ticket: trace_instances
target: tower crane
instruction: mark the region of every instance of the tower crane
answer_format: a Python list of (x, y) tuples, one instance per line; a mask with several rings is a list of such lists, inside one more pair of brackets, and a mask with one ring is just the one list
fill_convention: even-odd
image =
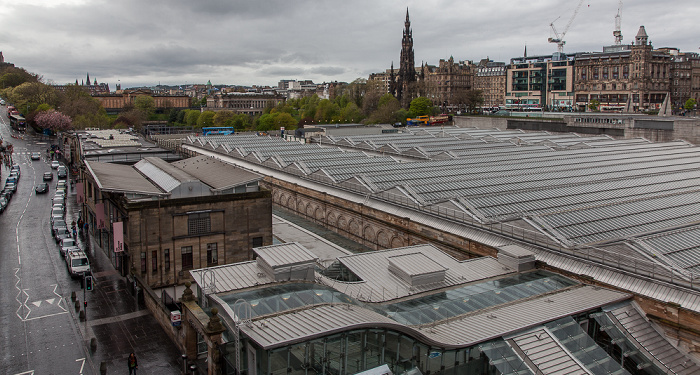
[(613, 32), (613, 34), (615, 38), (615, 45), (621, 45), (623, 38), (621, 31), (621, 13), (623, 4), (623, 0), (619, 0), (617, 15), (615, 17), (615, 29)]
[(554, 34), (554, 38), (551, 37), (547, 39), (549, 43), (557, 43), (558, 52), (563, 53), (563, 48), (565, 44), (564, 38), (570, 27), (574, 19), (579, 11), (584, 0), (580, 0), (564, 30), (560, 35), (553, 24), (561, 17), (559, 17), (549, 24)]

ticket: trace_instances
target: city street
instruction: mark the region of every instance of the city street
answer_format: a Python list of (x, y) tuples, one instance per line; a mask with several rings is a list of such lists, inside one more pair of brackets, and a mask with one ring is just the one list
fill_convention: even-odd
[[(0, 372), (6, 374), (90, 374), (84, 342), (69, 310), (74, 305), (63, 296), (70, 296), (72, 291), (81, 292), (80, 283), (71, 279), (50, 230), (49, 214), (56, 181), (51, 180), (49, 194), (35, 195), (34, 186), (42, 181), (43, 172), (52, 171), (46, 159), (47, 140), (38, 135), (26, 135), (26, 139), (12, 138), (10, 128), (2, 106), (0, 133), (5, 144), (9, 142), (14, 146), (13, 161), (21, 166), (21, 175), (16, 192), (0, 217), (0, 273), (3, 287), (0, 296), (0, 317), (2, 357)], [(29, 154), (33, 151), (41, 152), (42, 160), (32, 161)], [(7, 166), (2, 166), (2, 177), (3, 185), (8, 173)]]
[[(139, 373), (152, 374), (179, 374), (181, 369), (180, 352), (142, 303), (138, 303), (127, 280), (114, 269), (105, 252), (92, 237), (78, 238), (78, 243), (89, 257), (95, 282), (94, 290), (87, 292), (83, 291), (79, 280), (71, 279), (58, 247), (51, 234), (50, 216), (51, 202), (56, 190), (56, 173), (47, 161), (47, 150), (57, 137), (48, 137), (34, 133), (30, 128), (22, 137), (9, 127), (4, 106), (0, 106), (0, 132), (4, 145), (11, 143), (14, 149), (13, 162), (20, 165), (21, 175), (16, 192), (4, 212), (0, 213), (0, 281), (4, 287), (0, 296), (0, 348), (0, 374), (99, 374), (103, 365), (107, 374), (121, 374), (127, 372), (126, 359), (132, 351), (138, 355)], [(74, 190), (69, 187), (66, 202), (66, 224), (77, 220), (79, 211)], [(35, 194), (34, 187), (43, 181), (43, 173), (53, 171), (54, 176), (47, 194)], [(80, 307), (88, 318), (82, 322), (70, 296), (74, 291)], [(0, 169), (2, 186), (10, 170), (4, 164)], [(32, 152), (40, 152), (41, 160), (32, 161), (30, 157)]]

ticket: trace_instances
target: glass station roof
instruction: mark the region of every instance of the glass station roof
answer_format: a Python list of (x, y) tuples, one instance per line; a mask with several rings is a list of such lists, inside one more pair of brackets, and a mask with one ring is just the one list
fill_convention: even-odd
[(239, 300), (246, 300), (251, 306), (252, 314), (251, 318), (264, 315), (273, 314), (315, 304), (346, 303), (358, 305), (375, 311), (405, 325), (417, 325), (426, 324), (494, 306), (566, 288), (578, 284), (576, 281), (542, 270), (519, 274), (503, 278), (473, 284), (395, 303), (379, 305), (375, 304), (364, 304), (339, 291), (319, 284), (303, 283), (278, 285), (244, 292), (218, 296), (231, 307)]

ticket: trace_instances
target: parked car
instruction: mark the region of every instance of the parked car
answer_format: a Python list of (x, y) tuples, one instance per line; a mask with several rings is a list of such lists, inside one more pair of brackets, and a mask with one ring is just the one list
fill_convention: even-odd
[(67, 181), (63, 180), (59, 180), (56, 184), (56, 189), (65, 189), (67, 185)]
[(3, 190), (1, 191), (0, 192), (0, 197), (1, 197), (5, 198), (8, 202), (11, 200), (12, 196), (13, 195), (11, 191), (7, 190)]
[(15, 193), (17, 188), (16, 183), (12, 182), (7, 182), (5, 186), (5, 190), (10, 190), (13, 194)]
[(67, 253), (70, 248), (74, 248), (78, 246), (77, 243), (74, 238), (70, 237), (72, 238), (65, 238), (61, 240), (59, 244), (60, 248), (61, 255), (65, 257)]
[(70, 231), (67, 227), (60, 227), (56, 229), (55, 236), (54, 236), (56, 243), (60, 243), (63, 239), (72, 237)]
[(6, 198), (2, 197), (0, 197), (0, 213), (4, 212), (4, 211), (7, 207), (9, 203), (9, 202)]
[(67, 169), (59, 167), (57, 171), (57, 177), (60, 179), (66, 179), (67, 177)]
[(55, 236), (55, 232), (58, 228), (63, 227), (68, 227), (67, 223), (62, 219), (57, 219), (52, 222), (52, 236)]
[(89, 261), (84, 251), (80, 250), (78, 251), (71, 251), (67, 253), (65, 258), (68, 270), (72, 278), (76, 278), (81, 276), (85, 274), (89, 274), (91, 273)]
[(15, 185), (18, 181), (18, 179), (17, 175), (14, 175), (10, 174), (6, 179), (6, 183), (15, 183)]
[(31, 155), (31, 160), (40, 160), (41, 158), (41, 154), (37, 152), (33, 152)]
[(49, 187), (47, 183), (41, 183), (35, 186), (35, 193), (38, 194), (44, 194), (48, 192)]
[(55, 161), (52, 161), (50, 165), (52, 169), (57, 169), (60, 165), (60, 163), (59, 162), (54, 160)]
[(63, 196), (54, 196), (53, 200), (52, 198), (52, 202), (55, 206), (55, 204), (61, 204), (65, 209), (65, 200)]
[(53, 180), (53, 173), (51, 172), (45, 172), (43, 175), (43, 180), (45, 181), (49, 181)]
[(55, 193), (54, 198), (59, 197), (61, 197), (65, 199), (65, 190), (59, 189), (57, 189)]

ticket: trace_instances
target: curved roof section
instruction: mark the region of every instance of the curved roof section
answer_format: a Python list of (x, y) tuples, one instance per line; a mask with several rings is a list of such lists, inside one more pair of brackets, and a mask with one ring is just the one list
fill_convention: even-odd
[(241, 331), (266, 350), (353, 329), (366, 328), (386, 328), (407, 334), (427, 344), (449, 349), (469, 346), (516, 332), (531, 327), (561, 318), (583, 312), (628, 299), (631, 295), (587, 285), (532, 299), (522, 300), (495, 310), (481, 311), (474, 314), (460, 316), (426, 326), (406, 326), (378, 313), (359, 306), (344, 304), (332, 304), (318, 305), (297, 310), (292, 314), (282, 314), (255, 320), (249, 324), (241, 324)]

